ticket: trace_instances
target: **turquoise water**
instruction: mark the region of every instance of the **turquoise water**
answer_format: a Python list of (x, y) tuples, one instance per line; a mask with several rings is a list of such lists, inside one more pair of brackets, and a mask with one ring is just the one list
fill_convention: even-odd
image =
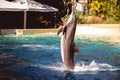
[(75, 70), (71, 72), (64, 71), (63, 63), (62, 62), (60, 52), (60, 37), (59, 37), (55, 35), (24, 35), (20, 36), (10, 35), (2, 35), (4, 36), (0, 36), (0, 52), (1, 50), (0, 57), (0, 79), (4, 79), (11, 80), (15, 79), (18, 80), (120, 80), (119, 75), (120, 77), (120, 43), (118, 42), (109, 42), (109, 38), (103, 38), (97, 37), (99, 38), (87, 37), (80, 37), (75, 38), (75, 42), (78, 46), (80, 49), (81, 55), (79, 58), (76, 53), (75, 58)]

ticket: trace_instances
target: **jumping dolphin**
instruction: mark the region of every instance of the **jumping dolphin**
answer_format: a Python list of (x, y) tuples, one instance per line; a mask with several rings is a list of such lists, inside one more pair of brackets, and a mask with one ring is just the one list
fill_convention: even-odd
[(76, 52), (80, 53), (80, 52), (79, 48), (75, 45), (74, 40), (75, 33), (76, 29), (77, 19), (75, 14), (73, 10), (70, 16), (66, 25), (58, 29), (58, 31), (57, 35), (59, 35), (61, 33), (62, 34), (61, 37), (61, 54), (62, 60), (66, 69), (69, 70), (73, 70), (75, 65), (74, 64), (74, 52)]

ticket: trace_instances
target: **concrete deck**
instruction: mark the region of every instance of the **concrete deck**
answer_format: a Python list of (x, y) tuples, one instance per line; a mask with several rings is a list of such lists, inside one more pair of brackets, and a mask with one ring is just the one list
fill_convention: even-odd
[(88, 35), (99, 36), (112, 37), (120, 37), (120, 24), (94, 24), (96, 25), (93, 24), (91, 25), (78, 25), (77, 29), (76, 30), (76, 35)]

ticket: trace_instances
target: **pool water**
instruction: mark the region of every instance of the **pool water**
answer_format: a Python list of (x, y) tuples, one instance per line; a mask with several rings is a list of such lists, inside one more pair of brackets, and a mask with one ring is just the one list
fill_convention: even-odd
[(4, 36), (0, 36), (0, 80), (2, 79), (7, 80), (120, 80), (120, 43), (118, 42), (109, 42), (109, 38), (103, 38), (99, 37), (95, 38), (91, 37), (86, 37), (84, 36), (75, 38), (75, 42), (78, 46), (80, 48), (81, 56), (76, 55), (75, 53), (75, 70), (70, 72), (69, 71), (65, 71), (63, 65), (61, 58), (60, 51), (60, 37), (59, 37), (55, 35), (24, 35), (20, 36), (10, 35), (2, 35)]

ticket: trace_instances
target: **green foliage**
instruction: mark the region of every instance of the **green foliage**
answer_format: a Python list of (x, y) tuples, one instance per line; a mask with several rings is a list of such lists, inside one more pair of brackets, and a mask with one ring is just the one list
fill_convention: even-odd
[[(89, 14), (85, 15), (81, 12), (76, 12), (76, 15), (78, 19), (77, 22), (79, 24), (89, 24), (100, 23), (98, 24), (103, 23), (109, 23), (107, 24), (112, 23), (119, 23), (120, 21), (120, 1), (116, 0), (93, 0), (92, 3), (88, 4), (89, 8), (90, 7), (88, 11), (89, 11)], [(66, 22), (69, 16), (67, 15), (61, 20), (64, 22)]]
[(69, 17), (69, 15), (65, 15), (65, 16), (61, 18), (62, 21), (64, 25), (65, 25)]
[[(110, 23), (112, 19), (112, 23), (113, 22), (117, 21), (118, 23), (120, 20), (120, 2), (117, 0), (94, 0), (90, 5), (89, 3), (90, 8), (90, 12), (89, 15), (100, 16), (104, 15), (104, 19), (109, 20), (110, 18)], [(115, 21), (113, 21), (114, 19)]]
[(79, 24), (88, 24), (101, 23), (102, 22), (101, 18), (94, 16), (79, 16), (77, 22)]
[(114, 18), (115, 20), (120, 22), (120, 4), (118, 7), (117, 5), (116, 14)]
[(101, 10), (102, 9), (100, 9), (103, 4), (102, 2), (98, 2), (97, 0), (95, 1), (94, 1), (88, 6), (92, 7), (90, 8), (90, 12), (94, 13), (92, 14), (94, 15), (98, 15)]
[(80, 11), (76, 11), (75, 13), (78, 18), (80, 16), (84, 13)]
[(108, 24), (110, 23), (115, 24), (119, 22), (117, 21), (116, 21), (111, 17), (107, 17), (109, 18), (105, 18), (107, 19), (102, 22), (104, 24)]
[(50, 23), (52, 22), (46, 19), (42, 16), (41, 15), (38, 19), (37, 17), (37, 21), (40, 23), (46, 24), (44, 25), (47, 26), (48, 26), (49, 22)]

